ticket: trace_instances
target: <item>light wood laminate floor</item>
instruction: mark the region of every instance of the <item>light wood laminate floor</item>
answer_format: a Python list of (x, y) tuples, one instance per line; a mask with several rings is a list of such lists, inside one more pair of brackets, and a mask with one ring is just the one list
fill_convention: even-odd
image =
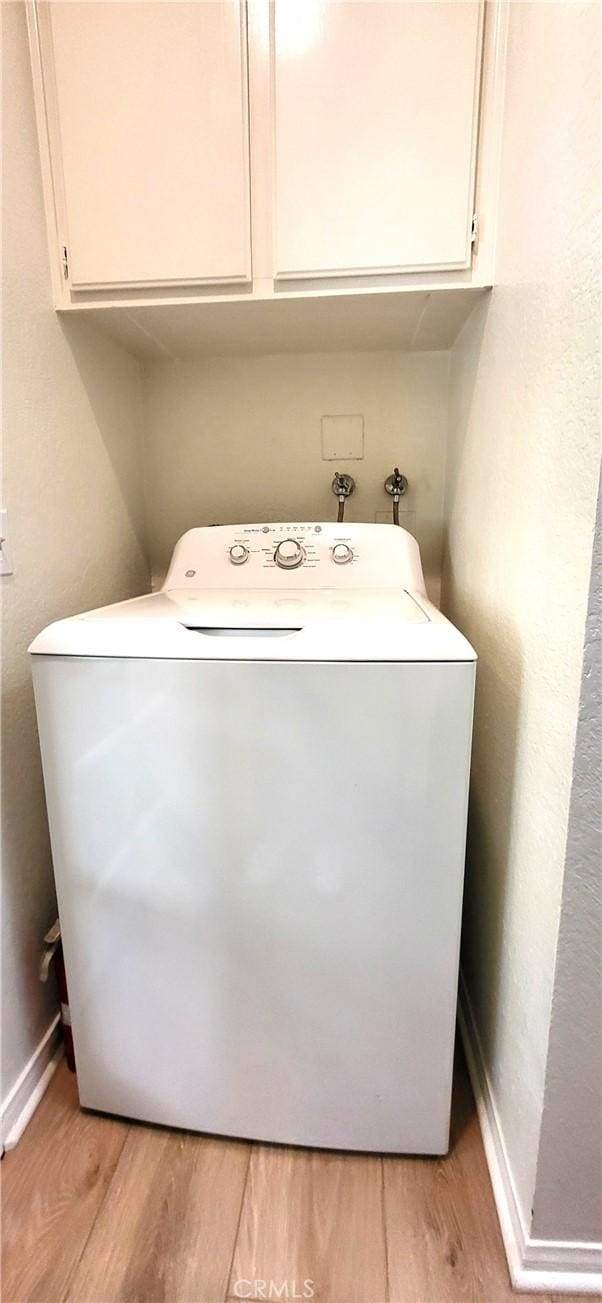
[(455, 1076), (452, 1149), (444, 1160), (338, 1154), (224, 1140), (117, 1120), (79, 1110), (75, 1080), (62, 1062), (21, 1142), (2, 1161), (3, 1303), (220, 1303), (238, 1297), (291, 1299), (312, 1291), (316, 1303), (500, 1303), (515, 1297), (511, 1291), (477, 1120), (463, 1062), (459, 1060)]

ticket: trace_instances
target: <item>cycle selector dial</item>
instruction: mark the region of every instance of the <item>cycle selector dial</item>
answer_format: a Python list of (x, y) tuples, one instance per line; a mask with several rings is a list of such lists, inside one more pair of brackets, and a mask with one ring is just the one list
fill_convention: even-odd
[(298, 567), (302, 564), (305, 554), (302, 545), (297, 541), (293, 539), (284, 539), (277, 546), (274, 552), (274, 560), (277, 566), (284, 569), (293, 569)]
[(241, 565), (248, 561), (249, 555), (249, 550), (244, 544), (236, 543), (229, 548), (229, 558), (232, 565)]
[(337, 543), (332, 546), (331, 552), (332, 560), (339, 565), (349, 564), (353, 559), (353, 550), (347, 543)]

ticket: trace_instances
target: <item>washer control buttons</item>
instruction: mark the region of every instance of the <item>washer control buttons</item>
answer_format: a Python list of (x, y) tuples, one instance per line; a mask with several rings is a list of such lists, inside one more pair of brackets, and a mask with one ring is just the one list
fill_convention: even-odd
[(234, 565), (242, 565), (249, 559), (249, 550), (244, 544), (236, 543), (229, 548), (229, 556), (230, 562)]
[(341, 565), (347, 564), (353, 560), (353, 552), (351, 547), (345, 543), (337, 543), (332, 546), (331, 553), (332, 559), (336, 564)]
[(299, 542), (291, 538), (287, 538), (278, 544), (274, 553), (274, 560), (277, 566), (286, 569), (291, 569), (299, 567), (302, 563), (304, 559), (304, 550)]

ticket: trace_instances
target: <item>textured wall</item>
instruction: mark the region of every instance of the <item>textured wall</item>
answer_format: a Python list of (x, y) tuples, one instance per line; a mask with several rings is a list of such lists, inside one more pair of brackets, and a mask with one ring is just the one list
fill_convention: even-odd
[(452, 353), (443, 604), (479, 652), (463, 962), (492, 1088), (526, 1227), (530, 1223), (543, 1101), (551, 1001), (564, 864), (600, 452), (599, 436), (598, 239), (599, 149), (598, 133), (599, 11), (595, 5), (522, 3), (511, 5), (501, 185), (501, 217), (496, 284), (489, 303), (476, 308)]
[[(329, 486), (336, 468), (351, 471), (358, 484), (345, 514), (351, 520), (373, 520), (377, 512), (391, 510), (383, 488), (384, 478), (397, 463), (409, 479), (410, 489), (401, 506), (413, 513), (409, 521), (421, 544), (429, 594), (437, 601), (439, 590), (447, 403), (448, 353), (408, 354), (383, 352), (367, 353), (208, 359), (197, 363), (148, 363), (145, 372), (147, 451), (147, 505), (153, 574), (164, 574), (176, 538), (191, 525), (251, 520), (332, 519), (337, 507)], [(362, 412), (365, 419), (365, 458), (361, 461), (321, 461), (321, 415)]]
[(8, 509), (15, 576), (1, 578), (3, 607), (2, 769), (3, 773), (2, 1002), (2, 1095), (4, 1099), (47, 1026), (54, 1007), (52, 990), (40, 986), (37, 973), (41, 937), (55, 915), (54, 895), (27, 645), (49, 620), (144, 590), (149, 580), (142, 544), (139, 372), (136, 362), (80, 321), (63, 328), (52, 311), (37, 148), (34, 125), (24, 4), (2, 4), (3, 36), (4, 215), (3, 370), (4, 460), (3, 503)]
[(602, 1241), (602, 878), (602, 503), (599, 494), (597, 530), (594, 545), (570, 811), (566, 862), (555, 974), (543, 1113), (534, 1201), (533, 1234), (540, 1238)]

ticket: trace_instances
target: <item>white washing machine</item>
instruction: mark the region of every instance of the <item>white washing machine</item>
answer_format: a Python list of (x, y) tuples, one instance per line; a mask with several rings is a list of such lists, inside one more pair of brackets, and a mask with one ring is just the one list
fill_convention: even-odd
[(448, 1144), (475, 661), (471, 646), (427, 599), (416, 541), (394, 525), (255, 524), (193, 529), (178, 541), (163, 591), (50, 625), (32, 644), (35, 691), (82, 1106), (176, 1127), (300, 1145), (375, 1151), (444, 1153)]

